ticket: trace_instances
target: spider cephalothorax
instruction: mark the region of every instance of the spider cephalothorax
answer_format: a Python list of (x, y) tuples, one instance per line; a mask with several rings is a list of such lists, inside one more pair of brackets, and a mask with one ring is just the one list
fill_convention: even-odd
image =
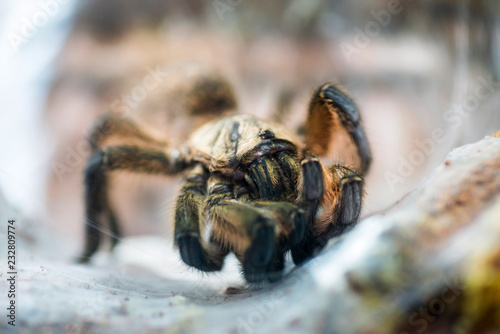
[[(188, 265), (203, 271), (221, 270), (225, 256), (232, 251), (240, 261), (246, 281), (253, 282), (278, 279), (282, 273), (285, 253), (290, 250), (295, 263), (299, 264), (309, 258), (331, 238), (354, 226), (361, 208), (363, 188), (363, 177), (371, 162), (370, 151), (357, 108), (347, 95), (331, 84), (325, 84), (316, 91), (311, 101), (303, 140), (280, 124), (264, 121), (250, 115), (238, 114), (216, 119), (207, 123), (193, 133), (183, 148), (174, 148), (148, 134), (128, 119), (107, 116), (101, 120), (94, 132), (99, 134), (99, 128), (112, 126), (114, 130), (110, 135), (121, 137), (128, 145), (106, 147), (104, 138), (95, 141), (94, 154), (90, 159), (85, 174), (86, 192), (85, 196), (87, 217), (91, 222), (86, 229), (86, 246), (80, 260), (87, 261), (97, 250), (100, 240), (99, 226), (108, 226), (113, 233), (119, 235), (119, 227), (107, 198), (107, 174), (115, 170), (127, 170), (132, 172), (170, 175), (183, 172), (186, 182), (177, 199), (175, 211), (175, 241), (183, 261)], [(343, 159), (346, 165), (337, 164), (327, 167), (323, 166), (318, 157)]]

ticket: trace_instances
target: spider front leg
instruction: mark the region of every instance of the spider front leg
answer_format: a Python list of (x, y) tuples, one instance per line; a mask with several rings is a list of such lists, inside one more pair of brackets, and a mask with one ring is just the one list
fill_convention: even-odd
[(325, 169), (316, 158), (308, 158), (301, 163), (301, 170), (299, 204), (304, 208), (307, 218), (306, 233), (300, 244), (292, 249), (292, 256), (295, 263), (300, 264), (314, 255), (315, 250), (324, 247), (330, 238), (337, 236), (354, 227), (358, 220), (361, 209), (363, 192), (363, 180), (361, 176), (349, 168), (342, 166), (334, 166)]
[(324, 191), (322, 166), (317, 158), (306, 158), (301, 163), (299, 157), (295, 152), (283, 151), (276, 154), (276, 157), (264, 157), (252, 164), (249, 175), (250, 177), (249, 181), (255, 184), (256, 189), (254, 192), (256, 197), (270, 200), (270, 207), (275, 206), (274, 212), (279, 212), (278, 202), (284, 200), (293, 201), (296, 208), (300, 208), (303, 216), (303, 225), (300, 240), (290, 246), (293, 260), (298, 265), (313, 256), (315, 245), (314, 225), (317, 211), (322, 200)]
[(113, 171), (122, 170), (137, 173), (163, 175), (169, 175), (177, 173), (190, 166), (190, 163), (185, 155), (177, 151), (161, 150), (131, 146), (111, 146), (98, 151), (89, 159), (84, 175), (85, 189), (85, 212), (87, 221), (85, 227), (85, 242), (84, 251), (78, 259), (79, 262), (88, 262), (93, 254), (97, 251), (101, 240), (101, 233), (108, 232), (106, 227), (109, 226), (111, 233), (107, 233), (114, 239), (113, 244), (117, 243), (119, 234), (118, 225), (110, 207), (107, 193), (108, 183), (108, 174)]
[(329, 239), (342, 234), (347, 231), (353, 228), (358, 221), (362, 206), (363, 192), (363, 186), (364, 184), (362, 176), (356, 172), (344, 166), (335, 165), (323, 171), (326, 186), (321, 215), (317, 219), (314, 228), (314, 232), (318, 246), (323, 247)]
[(165, 148), (168, 144), (161, 139), (156, 137), (144, 129), (139, 126), (129, 118), (118, 116), (112, 113), (107, 113), (99, 118), (95, 123), (89, 136), (89, 140), (92, 150), (94, 153), (105, 146), (110, 146), (109, 143), (112, 142), (114, 146), (120, 145), (137, 146), (146, 148), (161, 149)]
[[(303, 249), (292, 250), (295, 262), (299, 263), (311, 256), (316, 248), (322, 248), (330, 238), (336, 236), (353, 227), (358, 220), (362, 202), (363, 184), (362, 176), (368, 171), (372, 160), (369, 144), (361, 122), (361, 116), (352, 99), (340, 89), (331, 84), (325, 84), (316, 91), (310, 103), (306, 127), (306, 141), (308, 150), (325, 161), (335, 162), (337, 164), (329, 168), (323, 168), (319, 162), (309, 164), (310, 168), (302, 169), (301, 195), (300, 199), (301, 203), (309, 203), (310, 211), (315, 213), (310, 232), (311, 237), (304, 240)], [(323, 196), (315, 200), (309, 200), (308, 187), (318, 191), (322, 188)]]
[(248, 282), (260, 282), (267, 278), (267, 273), (273, 264), (275, 255), (275, 236), (276, 222), (270, 217), (265, 215), (256, 208), (248, 204), (235, 200), (233, 183), (221, 177), (212, 176), (209, 181), (208, 191), (204, 211), (208, 220), (211, 224), (213, 240), (222, 247), (230, 250), (236, 255), (242, 264), (244, 276)]
[(276, 231), (277, 245), (279, 252), (285, 252), (298, 245), (303, 238), (306, 228), (306, 215), (304, 210), (296, 205), (288, 202), (284, 202), (264, 201), (258, 200), (250, 203), (265, 214), (270, 216), (277, 224)]
[(322, 167), (318, 159), (314, 158), (307, 158), (301, 162), (299, 188), (298, 205), (303, 208), (306, 214), (306, 228), (304, 236), (300, 243), (291, 250), (293, 259), (295, 264), (300, 264), (313, 256), (316, 244), (315, 243), (315, 237), (314, 228), (317, 212), (320, 204), (323, 198), (324, 191), (324, 187)]
[(299, 242), (302, 238), (305, 226), (305, 216), (303, 210), (291, 203), (282, 201), (252, 200), (250, 194), (250, 189), (217, 175), (213, 175), (208, 181), (208, 193), (205, 203), (206, 216), (211, 225), (212, 231), (212, 239), (223, 248), (232, 251), (238, 258), (242, 264), (243, 272), (247, 281), (254, 283), (266, 280), (273, 281), (281, 278), (284, 265), (284, 253)]
[(263, 201), (259, 200), (251, 203), (263, 213), (273, 218), (277, 223), (275, 234), (275, 255), (272, 263), (267, 272), (267, 276), (270, 281), (278, 280), (282, 277), (285, 261), (284, 256), (287, 251), (295, 247), (301, 243), (304, 237), (307, 226), (306, 215), (305, 211), (298, 206), (289, 202), (285, 202)]
[(181, 191), (177, 199), (175, 213), (175, 233), (174, 237), (180, 253), (181, 258), (186, 264), (199, 270), (208, 272), (213, 271), (218, 271), (222, 269), (224, 259), (228, 252), (226, 248), (221, 247), (210, 240), (207, 244), (202, 237), (205, 223), (202, 211), (207, 190), (207, 184), (208, 172), (204, 171), (201, 165), (198, 165), (196, 169), (188, 176), (187, 182)]
[(306, 126), (306, 140), (308, 147), (314, 155), (332, 159), (337, 162), (340, 160), (348, 166), (359, 171), (364, 174), (368, 171), (372, 160), (371, 153), (367, 138), (362, 125), (361, 116), (354, 102), (348, 95), (338, 88), (331, 84), (327, 83), (319, 88), (315, 93), (310, 103), (308, 116)]

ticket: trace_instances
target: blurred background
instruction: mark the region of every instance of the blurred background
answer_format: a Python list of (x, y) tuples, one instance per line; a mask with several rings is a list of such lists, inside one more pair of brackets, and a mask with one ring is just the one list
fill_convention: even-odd
[[(373, 152), (374, 162), (367, 180), (367, 193), (363, 216), (383, 210), (399, 200), (440, 163), (451, 149), (480, 139), (500, 129), (500, 2), (493, 0), (476, 0), (306, 1), (191, 0), (186, 1), (122, 0), (60, 0), (20, 1), (1, 1), (0, 80), (1, 105), (0, 132), (0, 189), (5, 199), (26, 217), (26, 232), (34, 243), (43, 243), (47, 249), (54, 249), (52, 256), (73, 256), (81, 246), (83, 231), (83, 194), (82, 171), (89, 155), (87, 133), (96, 117), (110, 110), (118, 110), (153, 128), (174, 144), (182, 142), (198, 123), (182, 113), (184, 103), (172, 86), (172, 79), (188, 83), (196, 73), (217, 73), (233, 85), (240, 111), (264, 117), (276, 116), (291, 127), (299, 128), (305, 118), (308, 101), (314, 89), (326, 81), (340, 83), (350, 92), (360, 108)], [(112, 197), (127, 235), (153, 234), (169, 238), (172, 204), (180, 184), (177, 179), (117, 175), (113, 180)], [(54, 241), (66, 242), (69, 248), (62, 254)], [(41, 241), (36, 238), (40, 229), (53, 238)], [(143, 82), (152, 78), (157, 84), (145, 90)]]

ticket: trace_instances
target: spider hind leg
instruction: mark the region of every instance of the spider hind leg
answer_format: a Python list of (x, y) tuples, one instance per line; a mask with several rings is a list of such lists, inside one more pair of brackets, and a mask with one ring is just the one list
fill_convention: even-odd
[(85, 200), (86, 216), (87, 220), (85, 226), (85, 245), (82, 254), (77, 258), (77, 262), (81, 263), (85, 263), (89, 262), (92, 256), (98, 249), (101, 242), (101, 234), (104, 230), (102, 221), (105, 220), (109, 221), (110, 232), (106, 233), (111, 236), (111, 247), (113, 248), (118, 242), (121, 234), (115, 217), (112, 211), (109, 207), (106, 189), (108, 184), (107, 176), (103, 171), (105, 163), (105, 155), (103, 151), (99, 151), (89, 159), (85, 172)]
[(91, 257), (98, 249), (101, 243), (101, 234), (107, 234), (112, 238), (111, 247), (115, 246), (118, 242), (121, 234), (118, 221), (114, 214), (108, 199), (109, 173), (118, 170), (147, 174), (168, 175), (177, 173), (188, 167), (190, 163), (184, 156), (170, 154), (167, 150), (162, 150), (133, 146), (111, 146), (95, 152), (88, 161), (84, 174), (85, 192), (85, 213), (86, 217), (85, 232), (85, 243), (83, 252), (76, 260), (81, 263), (89, 262)]

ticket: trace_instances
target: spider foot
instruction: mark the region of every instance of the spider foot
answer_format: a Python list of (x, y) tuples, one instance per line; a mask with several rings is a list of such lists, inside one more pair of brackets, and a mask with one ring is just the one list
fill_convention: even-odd
[[(85, 227), (85, 244), (83, 252), (75, 261), (79, 263), (88, 263), (93, 255), (98, 249), (101, 243), (102, 238), (101, 233), (109, 231), (105, 228), (106, 218), (111, 218), (112, 215), (108, 207), (105, 189), (107, 185), (107, 179), (104, 170), (104, 165), (105, 155), (103, 151), (99, 151), (90, 157), (85, 170), (85, 212), (86, 216)], [(115, 218), (113, 216), (113, 229), (118, 229)]]
[(360, 120), (360, 116), (359, 112), (351, 98), (349, 97), (343, 92), (332, 84), (327, 83), (320, 88), (318, 96), (321, 99), (326, 103), (335, 107), (340, 118), (343, 124), (349, 124), (352, 126), (356, 126)]
[(329, 83), (327, 83), (319, 88), (314, 95), (310, 103), (308, 119), (306, 127), (306, 135), (308, 146), (315, 155), (325, 157), (335, 157), (339, 158), (349, 165), (364, 173), (368, 171), (372, 159), (367, 137), (362, 127), (361, 116), (353, 100), (342, 90)]
[(293, 223), (294, 228), (288, 237), (288, 246), (285, 250), (289, 249), (299, 244), (303, 238), (305, 233), (306, 225), (305, 214), (303, 209), (299, 209), (293, 212), (292, 211), (291, 220)]
[(269, 268), (273, 261), (273, 256), (275, 252), (274, 226), (262, 224), (257, 230), (251, 245), (246, 251), (242, 262), (244, 275), (247, 281), (251, 283), (257, 283), (268, 279)]
[(315, 216), (324, 193), (324, 186), (323, 171), (320, 163), (317, 158), (309, 158), (302, 161), (301, 166), (301, 171), (302, 175), (301, 182), (300, 203), (306, 214), (307, 229), (305, 230), (304, 235), (299, 244), (291, 249), (292, 257), (295, 264), (299, 265), (301, 264), (313, 256), (315, 248), (312, 226), (314, 225)]
[(181, 258), (187, 265), (195, 268), (202, 271), (208, 272), (215, 271), (219, 271), (222, 269), (223, 261), (218, 261), (210, 257), (208, 253), (203, 247), (201, 242), (199, 238), (194, 236), (187, 235), (183, 236), (177, 238), (177, 244), (179, 248)]
[(275, 282), (281, 280), (283, 276), (284, 263), (285, 263), (284, 253), (280, 252), (278, 252), (274, 257), (274, 261), (268, 269), (267, 274), (267, 280), (270, 282)]
[(351, 177), (347, 178), (341, 180), (342, 187), (341, 194), (340, 208), (337, 221), (337, 224), (344, 226), (352, 225), (358, 221), (359, 215), (361, 210), (363, 190), (363, 184), (361, 178), (356, 176)]
[(299, 244), (291, 249), (292, 259), (296, 265), (300, 265), (313, 256), (315, 248), (314, 240), (312, 237), (312, 232), (308, 231), (308, 232)]

